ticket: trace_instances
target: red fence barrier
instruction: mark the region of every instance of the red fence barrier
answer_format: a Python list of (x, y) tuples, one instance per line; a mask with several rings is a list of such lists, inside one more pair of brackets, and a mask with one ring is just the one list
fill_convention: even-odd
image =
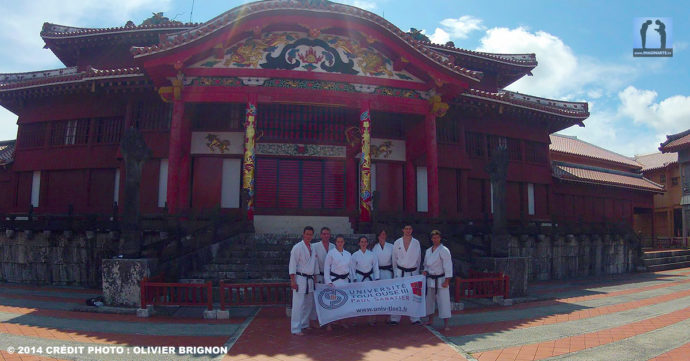
[(462, 298), (485, 298), (497, 296), (502, 296), (507, 299), (509, 295), (509, 277), (501, 273), (494, 274), (492, 273), (476, 273), (470, 272), (475, 278), (463, 279), (459, 277), (455, 277), (455, 298), (456, 302)]
[(226, 306), (247, 305), (275, 305), (290, 304), (292, 293), (289, 282), (275, 283), (257, 283), (237, 284), (225, 283), (221, 280), (219, 284), (220, 298), (220, 309), (225, 310)]
[(176, 283), (152, 282), (147, 278), (143, 278), (140, 284), (141, 298), (141, 307), (146, 309), (146, 305), (166, 305), (189, 306), (196, 306), (205, 305), (209, 311), (213, 309), (212, 300), (212, 286), (211, 282), (200, 284)]
[(665, 237), (658, 237), (651, 241), (651, 247), (655, 249), (663, 249), (684, 248), (689, 248), (689, 237), (671, 237), (673, 238)]

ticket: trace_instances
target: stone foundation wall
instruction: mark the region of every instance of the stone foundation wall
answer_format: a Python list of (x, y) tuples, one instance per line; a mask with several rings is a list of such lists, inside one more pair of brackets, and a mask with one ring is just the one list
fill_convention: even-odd
[(88, 232), (79, 234), (73, 234), (69, 232), (37, 232), (25, 231), (20, 232), (8, 231), (0, 235), (0, 282), (48, 285), (68, 285), (90, 287), (101, 287), (101, 259), (113, 257), (117, 242), (107, 233)]
[(529, 258), (527, 271), (529, 280), (542, 280), (563, 279), (634, 272), (637, 266), (641, 264), (640, 258), (641, 246), (637, 238), (632, 235), (610, 235), (575, 235), (553, 236), (540, 235), (535, 237), (529, 236), (512, 237), (510, 244), (510, 257), (525, 257)]

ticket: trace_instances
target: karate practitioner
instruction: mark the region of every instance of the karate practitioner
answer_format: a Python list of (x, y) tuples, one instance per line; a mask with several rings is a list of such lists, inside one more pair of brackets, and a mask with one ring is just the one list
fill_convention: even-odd
[(359, 240), (360, 249), (353, 254), (351, 258), (351, 265), (353, 269), (354, 282), (374, 281), (379, 279), (379, 274), (378, 259), (374, 253), (368, 249), (368, 238), (362, 235)]
[(313, 296), (314, 288), (314, 281), (319, 270), (316, 258), (315, 253), (311, 248), (311, 241), (313, 237), (314, 231), (312, 227), (308, 226), (303, 229), (303, 240), (293, 246), (290, 254), (289, 269), (291, 284), (293, 291), (291, 321), (291, 332), (293, 335), (304, 336), (302, 329), (309, 328), (309, 317), (314, 306), (314, 300)]
[[(321, 241), (315, 243), (311, 245), (316, 255), (317, 261), (319, 268), (319, 273), (317, 274), (316, 281), (318, 283), (324, 284), (324, 266), (326, 257), (329, 251), (336, 247), (330, 242), (331, 234), (331, 230), (327, 227), (322, 227), (320, 231), (320, 235)], [(318, 317), (316, 312), (316, 308), (314, 306), (310, 315), (310, 321), (316, 321)], [(312, 327), (316, 327), (314, 324)]]
[[(421, 247), (419, 241), (412, 237), (413, 228), (409, 224), (404, 226), (403, 231), (403, 236), (394, 242), (392, 256), (392, 263), (394, 267), (395, 278), (418, 275), (421, 261)], [(391, 315), (391, 325), (398, 325), (401, 318), (400, 315)], [(417, 317), (410, 317), (412, 324), (420, 325), (422, 321)]]
[(394, 273), (392, 263), (392, 256), (393, 244), (386, 242), (387, 238), (386, 230), (381, 230), (377, 235), (377, 242), (373, 247), (372, 251), (377, 257), (378, 264), (379, 268), (379, 279), (390, 279), (394, 278)]
[(427, 325), (433, 324), (433, 316), (435, 309), (435, 305), (438, 304), (438, 317), (444, 321), (444, 330), (449, 331), (448, 321), (451, 316), (450, 291), (449, 285), (453, 274), (452, 260), (450, 252), (447, 247), (441, 244), (441, 232), (434, 229), (431, 233), (432, 246), (426, 250), (424, 262), (424, 270), (423, 274), (427, 277), (426, 302), (426, 313), (429, 318)]
[[(378, 258), (372, 251), (368, 250), (369, 241), (366, 236), (362, 236), (359, 240), (360, 249), (353, 254), (351, 258), (351, 267), (353, 271), (354, 281), (357, 282), (367, 282), (377, 280), (379, 279), (379, 275)], [(373, 326), (376, 324), (376, 320), (375, 316), (369, 316), (368, 321), (369, 325)]]
[[(335, 241), (335, 248), (329, 251), (326, 257), (324, 268), (324, 278), (330, 287), (336, 287), (347, 284), (353, 279), (353, 273), (351, 265), (351, 254), (346, 250), (344, 250), (345, 238), (341, 235), (337, 235)], [(342, 327), (347, 328), (349, 327), (344, 323), (340, 323)], [(329, 324), (326, 330), (331, 331), (331, 325)]]
[[(377, 257), (378, 264), (379, 268), (379, 279), (383, 280), (388, 279), (394, 278), (394, 272), (392, 262), (392, 258), (393, 244), (387, 242), (387, 234), (385, 230), (381, 229), (377, 235), (377, 242), (373, 247), (372, 251)], [(388, 320), (390, 321), (390, 317)]]

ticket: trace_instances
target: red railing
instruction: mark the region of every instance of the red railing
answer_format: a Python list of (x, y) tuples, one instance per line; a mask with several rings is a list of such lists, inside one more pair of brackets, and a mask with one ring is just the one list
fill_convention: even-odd
[(688, 237), (659, 237), (653, 240), (652, 247), (658, 249), (684, 248), (689, 248)]
[(470, 277), (473, 278), (465, 279), (458, 277), (455, 278), (455, 298), (456, 302), (462, 298), (485, 298), (497, 296), (502, 296), (507, 299), (509, 295), (509, 277), (501, 273), (483, 273), (470, 271)]
[(212, 300), (212, 286), (211, 282), (200, 284), (152, 282), (149, 278), (143, 278), (140, 284), (141, 307), (145, 309), (147, 305), (165, 305), (188, 306), (198, 306), (205, 305), (209, 311), (213, 309)]
[(225, 310), (226, 306), (268, 305), (279, 305), (290, 304), (292, 292), (289, 282), (273, 283), (255, 283), (239, 284), (225, 283), (221, 280), (219, 284), (220, 298), (220, 309)]

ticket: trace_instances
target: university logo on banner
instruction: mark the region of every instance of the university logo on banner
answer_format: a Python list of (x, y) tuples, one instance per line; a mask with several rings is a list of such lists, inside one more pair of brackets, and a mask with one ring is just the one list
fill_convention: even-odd
[(425, 280), (424, 276), (415, 276), (369, 282), (352, 283), (337, 287), (328, 286), (323, 284), (317, 284), (314, 294), (316, 309), (319, 321), (323, 325), (341, 319), (369, 315), (405, 315), (413, 317), (426, 317), (426, 307), (424, 294)]
[(322, 290), (319, 294), (318, 300), (318, 304), (325, 309), (331, 310), (336, 309), (342, 306), (347, 302), (348, 298), (347, 293), (339, 289), (333, 288)]

